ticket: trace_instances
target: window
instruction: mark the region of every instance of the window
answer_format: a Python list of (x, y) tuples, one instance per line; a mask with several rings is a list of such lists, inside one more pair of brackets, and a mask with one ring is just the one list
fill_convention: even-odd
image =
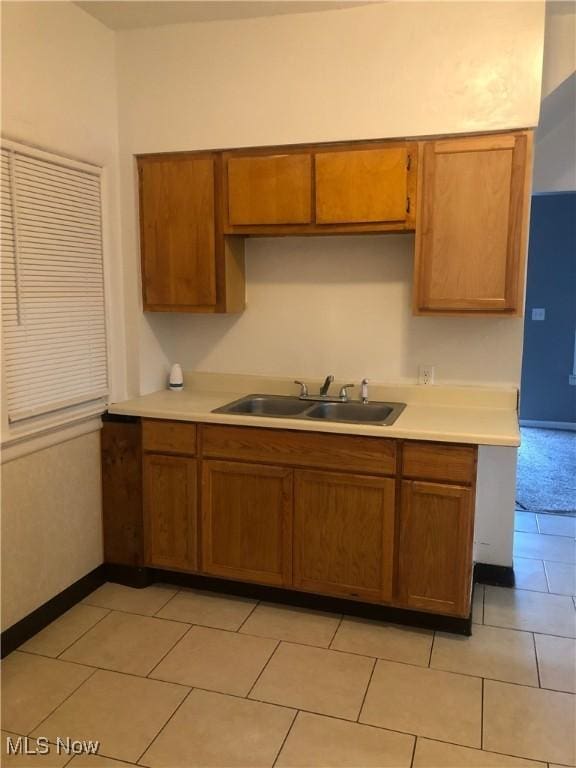
[(1, 238), (3, 365), (4, 404), (11, 432), (33, 431), (55, 423), (66, 423), (76, 417), (91, 415), (105, 410), (108, 386), (101, 219), (101, 190), (100, 169), (9, 142), (1, 142)]

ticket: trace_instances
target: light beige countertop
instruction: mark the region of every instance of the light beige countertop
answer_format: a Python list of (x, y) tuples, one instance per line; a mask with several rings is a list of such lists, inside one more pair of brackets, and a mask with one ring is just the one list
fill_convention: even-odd
[[(247, 415), (215, 413), (211, 411), (248, 394), (274, 394), (297, 395), (299, 389), (291, 380), (267, 377), (226, 374), (203, 374), (195, 373), (187, 376), (185, 390), (178, 392), (165, 390), (109, 405), (109, 413), (152, 418), (235, 425), (302, 430), (355, 435), (518, 447), (520, 442), (517, 408), (517, 392), (515, 388), (370, 384), (370, 400), (398, 402), (406, 402), (406, 407), (392, 426), (352, 424)], [(320, 382), (309, 381), (311, 392), (317, 391)], [(332, 391), (337, 393), (340, 382), (334, 382)], [(357, 396), (357, 389), (352, 391), (352, 400)]]

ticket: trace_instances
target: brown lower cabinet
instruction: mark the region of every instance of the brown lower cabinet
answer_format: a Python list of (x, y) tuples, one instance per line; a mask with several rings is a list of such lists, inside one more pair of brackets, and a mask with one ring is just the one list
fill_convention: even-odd
[(281, 467), (209, 460), (203, 462), (202, 475), (202, 571), (212, 575), (282, 586), (290, 586), (292, 573), (292, 532), (293, 470)]
[(196, 459), (148, 453), (143, 458), (144, 492), (144, 543), (146, 565), (179, 570), (197, 570), (198, 563), (197, 552), (197, 465)]
[[(450, 444), (219, 425), (202, 425), (144, 419), (142, 432), (143, 564), (168, 570), (197, 572), (216, 577), (270, 585), (459, 617), (470, 616), (476, 447)], [(122, 490), (122, 460), (126, 440), (133, 455), (140, 431), (132, 425), (105, 424), (103, 447), (105, 494), (105, 552), (114, 552), (115, 561), (133, 565), (133, 529), (113, 522), (124, 513), (126, 494)], [(126, 481), (138, 476), (130, 461)], [(130, 537), (126, 543), (109, 541), (125, 534)], [(112, 456), (116, 445), (120, 459)], [(135, 510), (131, 508), (131, 520), (135, 523)]]
[(469, 607), (471, 586), (473, 517), (471, 489), (463, 487), (430, 482), (402, 481), (400, 521), (398, 582), (399, 601), (402, 605), (413, 609), (460, 615), (465, 615)]
[(294, 531), (294, 586), (310, 591), (387, 602), (392, 601), (394, 548), (395, 480), (386, 478), (308, 471), (295, 471)]

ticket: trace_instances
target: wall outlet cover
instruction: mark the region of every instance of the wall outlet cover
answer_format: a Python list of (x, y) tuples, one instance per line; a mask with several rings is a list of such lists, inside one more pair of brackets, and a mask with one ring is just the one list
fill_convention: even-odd
[(531, 316), (533, 321), (544, 321), (545, 319), (545, 308), (533, 308), (532, 311)]
[(420, 365), (419, 368), (418, 383), (422, 385), (430, 385), (434, 384), (435, 370), (434, 366), (430, 365)]

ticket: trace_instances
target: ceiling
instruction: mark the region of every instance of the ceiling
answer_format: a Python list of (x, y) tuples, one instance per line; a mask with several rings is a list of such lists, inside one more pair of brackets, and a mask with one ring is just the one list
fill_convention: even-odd
[(208, 1), (200, 0), (118, 0), (77, 0), (76, 4), (112, 30), (123, 30), (191, 22), (204, 22), (323, 11), (340, 9), (369, 4), (379, 0), (344, 0), (340, 1), (324, 0), (212, 0)]

